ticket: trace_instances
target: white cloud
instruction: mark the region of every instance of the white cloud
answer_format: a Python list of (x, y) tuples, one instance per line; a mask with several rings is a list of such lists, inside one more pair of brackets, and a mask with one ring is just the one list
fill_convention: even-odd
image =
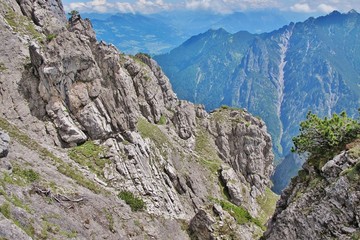
[(313, 12), (313, 11), (310, 7), (308, 3), (297, 3), (290, 7), (290, 10), (294, 12), (308, 13)]
[(161, 11), (169, 10), (172, 8), (172, 4), (169, 4), (165, 3), (161, 0), (157, 0), (153, 1), (149, 0), (138, 0), (133, 6), (133, 7), (136, 12), (144, 13), (146, 14), (153, 13)]
[(336, 10), (336, 8), (330, 5), (326, 4), (322, 4), (318, 5), (318, 10), (325, 13), (329, 13), (335, 10)]
[(65, 5), (65, 10), (68, 11), (73, 10), (77, 10), (80, 12), (96, 12), (101, 13), (110, 12), (133, 13), (140, 12), (138, 13), (148, 14), (171, 9), (173, 5), (166, 3), (162, 0), (138, 0), (135, 2), (129, 3), (131, 2), (109, 2), (106, 0), (93, 0), (88, 2), (80, 2), (70, 3), (69, 5)]
[(84, 12), (89, 11), (99, 12), (102, 13), (106, 12), (113, 7), (113, 4), (112, 3), (108, 3), (107, 0), (95, 0), (87, 2), (82, 2), (70, 3), (68, 9), (65, 10), (77, 10), (81, 12), (84, 11)]
[(185, 5), (186, 9), (195, 10), (209, 10), (214, 12), (225, 13), (229, 13), (237, 11), (253, 10), (267, 8), (274, 8), (279, 6), (278, 1), (272, 0), (186, 0)]
[(133, 13), (134, 15), (135, 11), (133, 7), (130, 3), (126, 2), (118, 2), (116, 3), (115, 4), (115, 8), (121, 13)]

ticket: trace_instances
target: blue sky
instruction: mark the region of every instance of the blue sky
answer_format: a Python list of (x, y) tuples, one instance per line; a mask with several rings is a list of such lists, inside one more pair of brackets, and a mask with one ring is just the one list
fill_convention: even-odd
[(138, 13), (147, 14), (165, 11), (180, 10), (206, 10), (223, 14), (235, 12), (254, 11), (258, 10), (275, 9), (282, 11), (317, 15), (320, 14), (325, 14), (335, 10), (342, 12), (346, 12), (352, 9), (359, 11), (360, 9), (360, 0), (124, 0), (120, 1), (116, 0), (77, 0), (73, 1), (67, 0), (63, 0), (66, 11), (75, 10), (82, 12), (113, 13), (115, 12), (128, 13)]

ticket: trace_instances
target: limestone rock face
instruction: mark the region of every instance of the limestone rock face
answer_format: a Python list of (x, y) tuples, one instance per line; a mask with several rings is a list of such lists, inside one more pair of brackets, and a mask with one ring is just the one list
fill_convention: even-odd
[[(245, 111), (227, 110), (221, 109), (212, 113), (212, 119), (210, 127), (215, 136), (215, 143), (219, 149), (221, 158), (230, 165), (233, 169), (244, 177), (253, 187), (251, 194), (255, 197), (264, 190), (263, 188), (269, 184), (269, 178), (273, 172), (273, 167), (272, 163), (273, 159), (271, 136), (267, 133), (264, 122), (252, 116)], [(240, 138), (237, 136), (243, 136)]]
[(61, 0), (22, 0), (18, 0), (19, 5), (23, 14), (32, 20), (36, 25), (40, 26), (44, 30), (46, 34), (56, 34), (61, 31), (65, 29), (67, 20), (66, 18)]
[[(0, 182), (6, 175), (8, 180), (0, 185), (0, 199), (8, 208), (7, 220), (21, 223), (22, 230), (36, 238), (64, 238), (63, 233), (81, 239), (101, 238), (114, 239), (190, 239), (185, 229), (192, 219), (200, 218), (200, 222), (210, 216), (209, 228), (215, 231), (204, 234), (213, 238), (226, 236), (228, 228), (247, 239), (263, 230), (252, 219), (258, 218), (261, 207), (256, 198), (265, 195), (265, 188), (270, 186), (269, 177), (272, 171), (271, 142), (264, 123), (242, 110), (224, 109), (207, 114), (203, 106), (180, 100), (173, 91), (169, 81), (155, 61), (145, 54), (133, 56), (124, 55), (113, 46), (102, 42), (97, 42), (90, 22), (75, 14), (67, 21), (60, 1), (0, 0), (0, 12), (4, 18), (0, 18), (1, 41), (5, 43), (0, 48), (0, 128), (12, 134), (11, 150), (8, 155), (6, 164), (0, 164)], [(241, 223), (237, 222), (227, 209), (223, 209), (217, 204), (216, 211), (208, 210), (221, 201), (235, 204), (252, 217)], [(10, 14), (23, 21), (35, 31), (20, 31), (5, 19)], [(191, 228), (193, 232), (203, 232), (202, 225), (194, 220)], [(17, 203), (12, 195), (24, 202), (24, 206)], [(230, 198), (224, 197), (224, 191), (230, 192)], [(0, 236), (9, 237), (11, 233), (4, 234), (0, 232)], [(27, 211), (25, 206), (31, 207), (31, 211)], [(43, 228), (55, 230), (45, 232)]]
[(360, 157), (359, 155), (360, 143), (359, 141), (349, 150), (343, 152), (327, 162), (319, 171), (315, 171), (313, 167), (309, 163), (305, 164), (304, 169), (299, 174), (299, 176), (293, 179), (289, 187), (283, 193), (277, 205), (276, 211), (269, 224), (269, 228), (264, 235), (263, 239), (329, 239), (333, 238), (340, 239), (358, 239), (360, 235), (359, 227), (360, 221), (360, 191), (359, 186), (360, 174), (359, 167)]

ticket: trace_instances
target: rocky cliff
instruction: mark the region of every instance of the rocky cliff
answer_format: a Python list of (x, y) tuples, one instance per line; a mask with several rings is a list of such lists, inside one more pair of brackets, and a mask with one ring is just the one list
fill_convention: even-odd
[(360, 139), (346, 146), (348, 150), (342, 152), (332, 159), (309, 159), (303, 167), (298, 176), (293, 179), (288, 187), (283, 193), (277, 204), (276, 212), (269, 223), (269, 227), (265, 234), (263, 239), (359, 239), (360, 235), (360, 187)]
[(222, 108), (208, 114), (202, 106), (179, 100), (173, 91), (168, 79), (154, 60), (145, 55), (127, 56), (118, 51), (114, 46), (101, 42), (97, 42), (90, 22), (74, 13), (67, 22), (61, 1), (9, 0), (0, 0), (0, 27), (2, 44), (0, 48), (0, 128), (1, 132), (0, 211), (0, 237), (11, 239), (50, 238), (105, 239), (160, 239), (217, 238), (252, 239), (262, 234), (264, 224), (271, 214), (276, 198), (269, 189), (273, 165), (272, 143), (264, 122), (239, 109)]

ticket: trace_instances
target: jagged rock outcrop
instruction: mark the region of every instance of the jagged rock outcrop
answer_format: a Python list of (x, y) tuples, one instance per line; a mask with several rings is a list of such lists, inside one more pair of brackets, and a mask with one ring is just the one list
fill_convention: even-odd
[[(240, 239), (248, 239), (262, 232), (261, 223), (255, 220), (263, 209), (258, 200), (270, 185), (269, 179), (273, 168), (272, 164), (271, 139), (262, 121), (239, 109), (222, 109), (208, 114), (202, 106), (178, 100), (167, 78), (154, 60), (143, 54), (128, 56), (121, 53), (113, 46), (102, 42), (97, 42), (90, 22), (73, 13), (68, 23), (62, 21), (65, 17), (60, 1), (28, 1), (0, 0), (0, 13), (1, 41), (6, 43), (0, 49), (0, 104), (5, 107), (0, 109), (0, 127), (8, 132), (13, 142), (8, 156), (10, 168), (0, 167), (1, 212), (11, 222), (21, 222), (12, 226), (32, 237), (41, 238), (57, 238), (75, 236), (80, 239), (88, 239), (94, 236), (111, 239), (189, 239), (185, 229), (190, 221), (202, 209), (210, 210), (215, 203), (231, 204), (232, 207), (223, 210), (234, 233), (242, 233)], [(248, 217), (238, 222), (230, 212), (232, 208), (236, 208)], [(222, 229), (218, 213), (213, 229)], [(51, 17), (60, 24), (52, 26), (53, 22), (45, 23)], [(24, 205), (19, 204), (12, 196), (16, 196)], [(228, 199), (225, 192), (232, 193)]]
[(353, 143), (348, 145), (349, 150), (343, 152), (328, 161), (318, 170), (311, 162), (307, 162), (297, 177), (293, 179), (290, 185), (283, 193), (279, 201), (274, 215), (269, 223), (269, 227), (262, 239), (330, 239), (334, 238), (339, 239), (358, 239), (360, 236), (359, 225), (360, 227), (360, 187), (359, 183), (360, 177), (360, 141), (358, 140)]

